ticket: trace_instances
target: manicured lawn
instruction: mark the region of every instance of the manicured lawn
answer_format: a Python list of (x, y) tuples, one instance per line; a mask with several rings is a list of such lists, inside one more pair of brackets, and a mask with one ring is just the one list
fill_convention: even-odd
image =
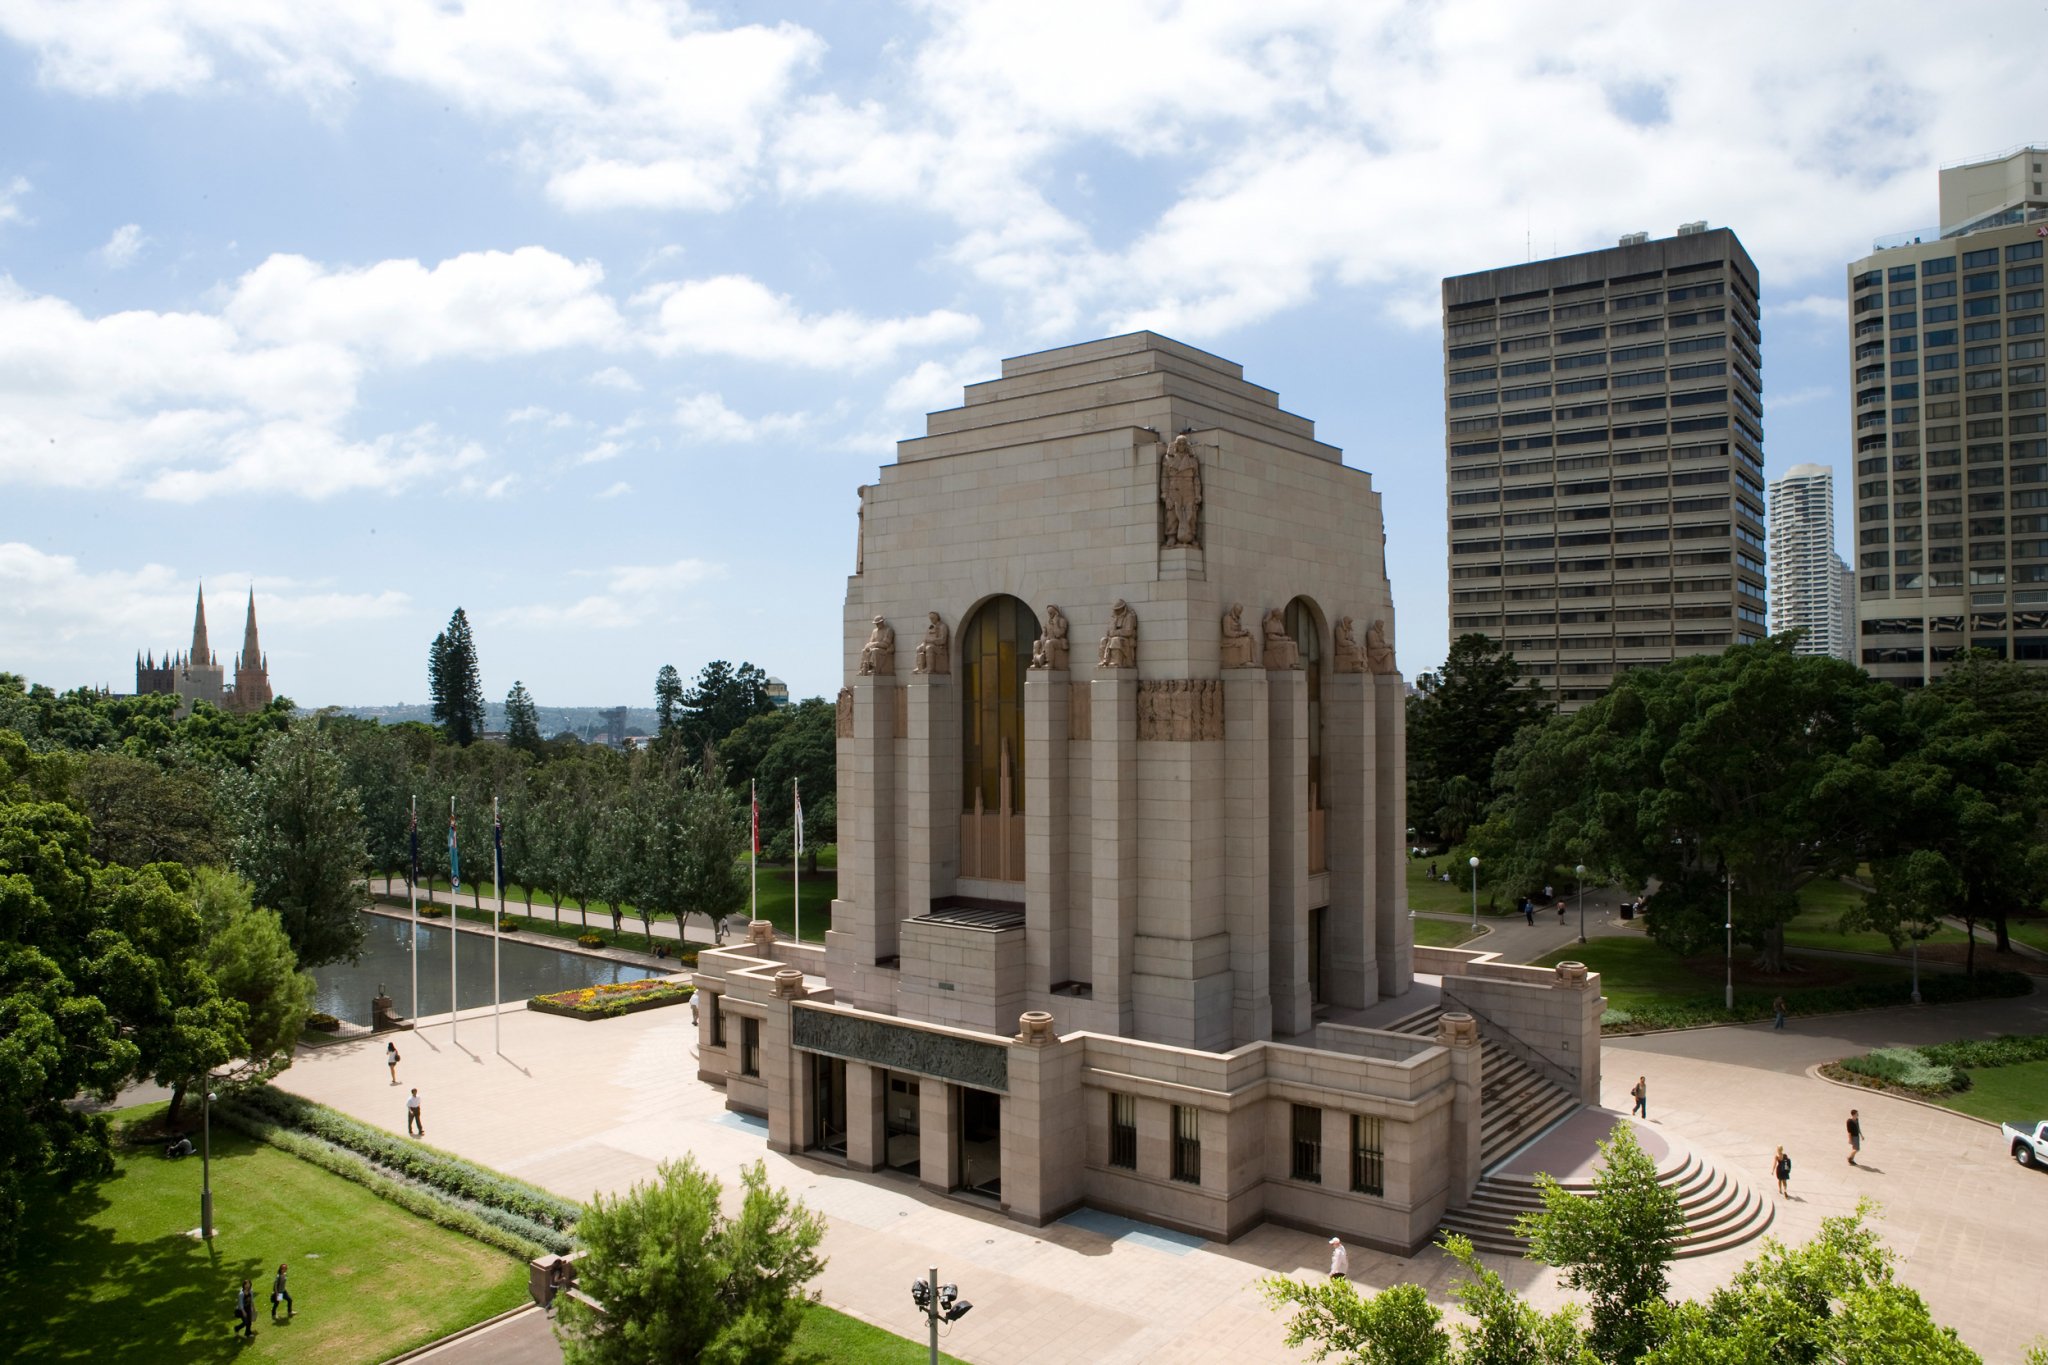
[(2008, 924), (2009, 937), (2016, 942), (2022, 943), (2041, 951), (2048, 952), (2048, 918), (2012, 919)]
[[(349, 1182), (215, 1125), (211, 1143), (216, 1236), (211, 1247), (186, 1233), (199, 1223), (200, 1159), (166, 1160), (153, 1148), (123, 1152), (113, 1179), (62, 1196), (47, 1187), (30, 1196), (18, 1262), (0, 1278), (10, 1356), (20, 1359), (91, 1360), (376, 1362), (518, 1305), (526, 1300), (526, 1266), (503, 1253), (428, 1223)], [(231, 1291), (246, 1276), (258, 1293), (258, 1338), (246, 1347), (231, 1336)], [(279, 1262), (288, 1263), (297, 1317), (273, 1326), (268, 1319), (268, 1287)], [(162, 1107), (146, 1106), (120, 1116), (134, 1119)]]
[[(1838, 929), (1843, 914), (1861, 903), (1864, 894), (1860, 889), (1840, 881), (1816, 880), (1800, 890), (1801, 912), (1787, 923), (1785, 934), (1787, 948), (1824, 949), (1890, 955), (1895, 951), (1886, 935), (1872, 931), (1845, 933)], [(1964, 943), (1961, 931), (1945, 927), (1922, 941), (1922, 946)], [(1909, 948), (1903, 947), (1897, 950), (1903, 956)]]
[(2048, 1060), (1998, 1067), (1974, 1068), (1969, 1071), (1971, 1089), (1933, 1101), (1956, 1111), (1996, 1122), (2016, 1122), (2048, 1116)]
[(1484, 948), (1484, 934), (1475, 939), (1467, 922), (1417, 916), (1413, 919), (1414, 942), (1420, 945), (1439, 947), (1457, 947), (1470, 941), (1473, 947)]
[[(824, 1306), (812, 1305), (793, 1344), (795, 1357), (829, 1361), (837, 1365), (922, 1365), (930, 1359), (927, 1329), (905, 1293), (903, 1306), (905, 1322), (918, 1331), (918, 1341), (906, 1339)], [(946, 1365), (967, 1365), (942, 1351), (938, 1359)], [(943, 1323), (940, 1330), (942, 1342), (948, 1329)]]
[[(1602, 975), (1602, 988), (1612, 1008), (1625, 1010), (1660, 1000), (1713, 994), (1723, 989), (1725, 968), (1723, 956), (1715, 954), (1689, 959), (1681, 958), (1650, 939), (1639, 937), (1595, 938), (1585, 944), (1575, 944), (1539, 960), (1536, 965), (1548, 966), (1565, 959), (1581, 961)], [(1904, 969), (1884, 964), (1826, 959), (1791, 957), (1796, 970), (1780, 976), (1764, 975), (1750, 966), (1755, 954), (1739, 950), (1734, 961), (1737, 990), (1769, 990), (1784, 994), (1796, 1012), (1803, 992), (1873, 981), (1898, 981), (1903, 1004), (1909, 977)]]
[[(1411, 908), (1418, 911), (1451, 914), (1470, 913), (1472, 906), (1471, 870), (1463, 853), (1454, 849), (1447, 855), (1407, 859), (1408, 902)], [(1482, 916), (1512, 913), (1512, 907), (1503, 908), (1498, 889), (1488, 884), (1482, 866), (1479, 887), (1479, 911)], [(1452, 882), (1432, 881), (1427, 873), (1432, 864), (1441, 873), (1449, 871)]]

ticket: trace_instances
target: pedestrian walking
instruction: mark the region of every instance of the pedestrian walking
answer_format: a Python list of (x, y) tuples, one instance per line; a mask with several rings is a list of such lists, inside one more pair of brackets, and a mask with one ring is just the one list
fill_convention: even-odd
[(1856, 1165), (1863, 1138), (1863, 1132), (1857, 1109), (1851, 1109), (1846, 1124), (1846, 1129), (1849, 1145), (1848, 1164)]
[(1781, 1144), (1776, 1150), (1773, 1167), (1778, 1189), (1778, 1194), (1782, 1197), (1789, 1196), (1788, 1182), (1792, 1166), (1791, 1159)]
[(615, 905), (610, 908), (613, 925), (614, 934), (622, 933), (622, 911)]
[(277, 1321), (278, 1306), (281, 1302), (285, 1307), (287, 1320), (294, 1314), (293, 1302), (287, 1286), (287, 1266), (281, 1262), (274, 1277), (270, 1303), (273, 1324)]
[(1524, 914), (1527, 925), (1533, 928), (1535, 909), (1533, 899), (1525, 895), (1522, 899), (1521, 908)]
[(396, 1075), (396, 1068), (401, 1059), (393, 1041), (387, 1041), (386, 1060), (387, 1068), (390, 1074), (390, 1084), (395, 1085), (400, 1084)]
[(1543, 897), (1545, 901), (1552, 900), (1554, 895), (1552, 885), (1546, 884), (1543, 889)]
[(1632, 1115), (1639, 1115), (1647, 1120), (1647, 1092), (1646, 1077), (1640, 1075), (1638, 1080), (1630, 1092), (1633, 1098)]
[(1328, 1243), (1331, 1249), (1329, 1276), (1335, 1280), (1348, 1280), (1348, 1252), (1341, 1239), (1333, 1236)]
[(252, 1283), (245, 1277), (241, 1282), (235, 1298), (235, 1316), (236, 1320), (235, 1335), (244, 1335), (252, 1339), (256, 1334), (253, 1324), (254, 1301)]
[(1788, 1012), (1788, 1006), (1783, 996), (1779, 995), (1773, 998), (1771, 1006), (1774, 1017), (1774, 1030), (1780, 1031), (1784, 1029)]
[(421, 1112), (421, 1104), (417, 1088), (413, 1088), (406, 1102), (407, 1127), (408, 1135), (424, 1136), (423, 1122)]

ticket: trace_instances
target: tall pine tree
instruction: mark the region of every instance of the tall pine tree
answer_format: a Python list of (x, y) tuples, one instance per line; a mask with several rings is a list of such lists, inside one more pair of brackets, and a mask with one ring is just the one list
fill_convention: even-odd
[(470, 745), (482, 734), (485, 723), (485, 706), (472, 633), (464, 609), (456, 608), (445, 631), (437, 635), (430, 649), (429, 670), (434, 722), (443, 726), (449, 738), (460, 747)]
[(508, 694), (505, 703), (508, 742), (511, 747), (538, 755), (543, 745), (536, 703), (521, 682), (516, 680), (514, 686)]
[(658, 735), (665, 738), (669, 735), (679, 719), (684, 690), (679, 674), (673, 664), (664, 664), (658, 673), (655, 685), (655, 695), (658, 718)]

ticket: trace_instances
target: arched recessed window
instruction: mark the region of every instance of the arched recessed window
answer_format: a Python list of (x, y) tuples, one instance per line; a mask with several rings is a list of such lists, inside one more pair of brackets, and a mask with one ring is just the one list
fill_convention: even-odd
[(1027, 604), (1011, 596), (996, 596), (979, 606), (959, 633), (963, 712), (961, 734), (963, 835), (960, 872), (962, 876), (1022, 880), (1022, 815), (1025, 808), (1024, 757), (1024, 684), (1031, 647), (1040, 625)]
[(1297, 597), (1287, 605), (1284, 618), (1287, 629), (1297, 644), (1300, 658), (1306, 677), (1307, 713), (1308, 778), (1310, 787), (1319, 794), (1322, 789), (1322, 664), (1320, 615), (1314, 605), (1305, 597)]

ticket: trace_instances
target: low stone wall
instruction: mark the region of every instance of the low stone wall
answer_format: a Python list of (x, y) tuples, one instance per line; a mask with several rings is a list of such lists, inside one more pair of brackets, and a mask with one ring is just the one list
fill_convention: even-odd
[(1495, 953), (1416, 946), (1416, 971), (1440, 975), (1444, 1008), (1468, 1011), (1484, 1021), (1492, 1038), (1574, 1093), (1583, 1104), (1600, 1103), (1600, 1021), (1605, 1009), (1598, 973), (1588, 972), (1581, 964), (1562, 963), (1555, 967), (1535, 967), (1501, 962)]

